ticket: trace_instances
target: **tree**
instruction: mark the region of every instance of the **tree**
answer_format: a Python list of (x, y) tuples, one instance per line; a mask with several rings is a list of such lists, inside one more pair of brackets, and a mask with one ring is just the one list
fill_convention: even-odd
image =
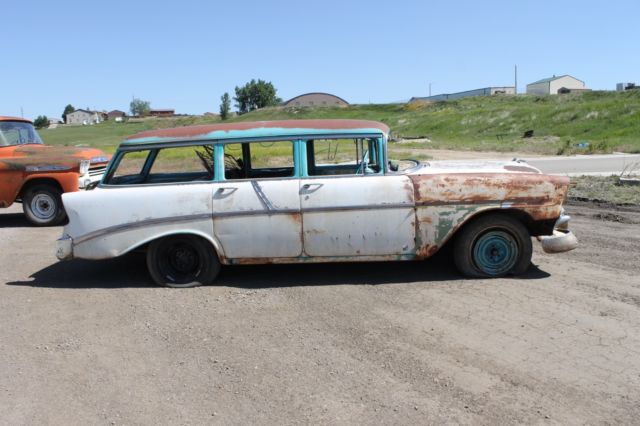
[(36, 118), (33, 123), (35, 127), (39, 129), (42, 128), (46, 127), (49, 125), (49, 121), (47, 117), (43, 115), (41, 115)]
[(221, 99), (220, 110), (220, 116), (222, 120), (226, 120), (228, 117), (230, 111), (231, 103), (230, 97), (228, 93), (226, 92), (222, 95)]
[(276, 105), (281, 102), (281, 99), (276, 96), (276, 90), (272, 83), (261, 80), (252, 79), (252, 80), (241, 87), (235, 87), (235, 92), (236, 96), (234, 98), (239, 114), (243, 114), (264, 107)]
[(141, 99), (134, 98), (130, 104), (130, 109), (131, 115), (136, 116), (141, 116), (145, 115), (149, 112), (150, 108), (150, 102), (141, 100)]
[(75, 108), (70, 104), (68, 104), (64, 109), (62, 116), (63, 121), (66, 125), (67, 121), (67, 117), (66, 119), (67, 114), (73, 113), (75, 110)]

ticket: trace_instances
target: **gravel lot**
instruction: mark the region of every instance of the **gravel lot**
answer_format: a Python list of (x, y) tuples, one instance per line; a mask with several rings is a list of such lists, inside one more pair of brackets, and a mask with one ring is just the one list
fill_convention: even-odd
[(640, 414), (640, 210), (614, 211), (583, 204), (567, 206), (582, 246), (573, 252), (554, 256), (544, 254), (535, 243), (534, 266), (526, 277), (490, 280), (460, 280), (445, 254), (426, 262), (331, 265), (253, 266), (224, 268), (218, 286), (179, 290), (151, 287), (141, 255), (100, 262), (72, 261), (58, 264), (54, 256), (54, 243), (62, 229), (28, 227), (17, 206), (0, 213), (0, 424), (427, 424), (446, 423), (637, 424)]

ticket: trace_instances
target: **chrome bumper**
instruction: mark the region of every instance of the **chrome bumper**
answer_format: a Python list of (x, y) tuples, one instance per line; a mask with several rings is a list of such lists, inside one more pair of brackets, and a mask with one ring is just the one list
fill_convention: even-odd
[(576, 237), (568, 228), (568, 223), (570, 219), (570, 216), (566, 215), (563, 208), (560, 216), (554, 226), (553, 234), (549, 236), (538, 236), (537, 238), (541, 243), (544, 252), (549, 253), (560, 253), (569, 251), (575, 249), (578, 245), (578, 241)]
[(60, 260), (69, 260), (73, 258), (73, 241), (71, 237), (67, 235), (65, 235), (56, 241), (56, 257)]

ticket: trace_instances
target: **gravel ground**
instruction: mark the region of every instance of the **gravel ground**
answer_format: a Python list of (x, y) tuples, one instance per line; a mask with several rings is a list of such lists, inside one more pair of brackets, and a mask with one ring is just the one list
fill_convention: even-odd
[(110, 261), (57, 263), (53, 244), (61, 228), (30, 228), (16, 206), (0, 214), (0, 424), (438, 424), (445, 422), (468, 424), (536, 423), (545, 424), (638, 424), (640, 407), (640, 210), (618, 211), (585, 204), (571, 204), (567, 208), (582, 246), (570, 253), (546, 256), (536, 245), (532, 268), (525, 277), (488, 280), (461, 280), (445, 254), (426, 262), (360, 264), (224, 267), (218, 286), (175, 290), (152, 287), (139, 253)]

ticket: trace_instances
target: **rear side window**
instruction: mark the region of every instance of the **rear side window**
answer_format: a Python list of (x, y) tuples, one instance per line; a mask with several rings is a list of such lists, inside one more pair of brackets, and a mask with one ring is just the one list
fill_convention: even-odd
[(159, 148), (136, 151), (128, 151), (121, 154), (110, 173), (105, 179), (105, 183), (111, 185), (123, 185), (160, 184), (205, 181), (212, 181), (214, 174), (213, 145), (194, 145), (196, 146)]
[(278, 178), (294, 176), (294, 150), (292, 141), (272, 141), (268, 142), (261, 142), (226, 144), (224, 145), (225, 179), (230, 180), (236, 179), (265, 178)]

